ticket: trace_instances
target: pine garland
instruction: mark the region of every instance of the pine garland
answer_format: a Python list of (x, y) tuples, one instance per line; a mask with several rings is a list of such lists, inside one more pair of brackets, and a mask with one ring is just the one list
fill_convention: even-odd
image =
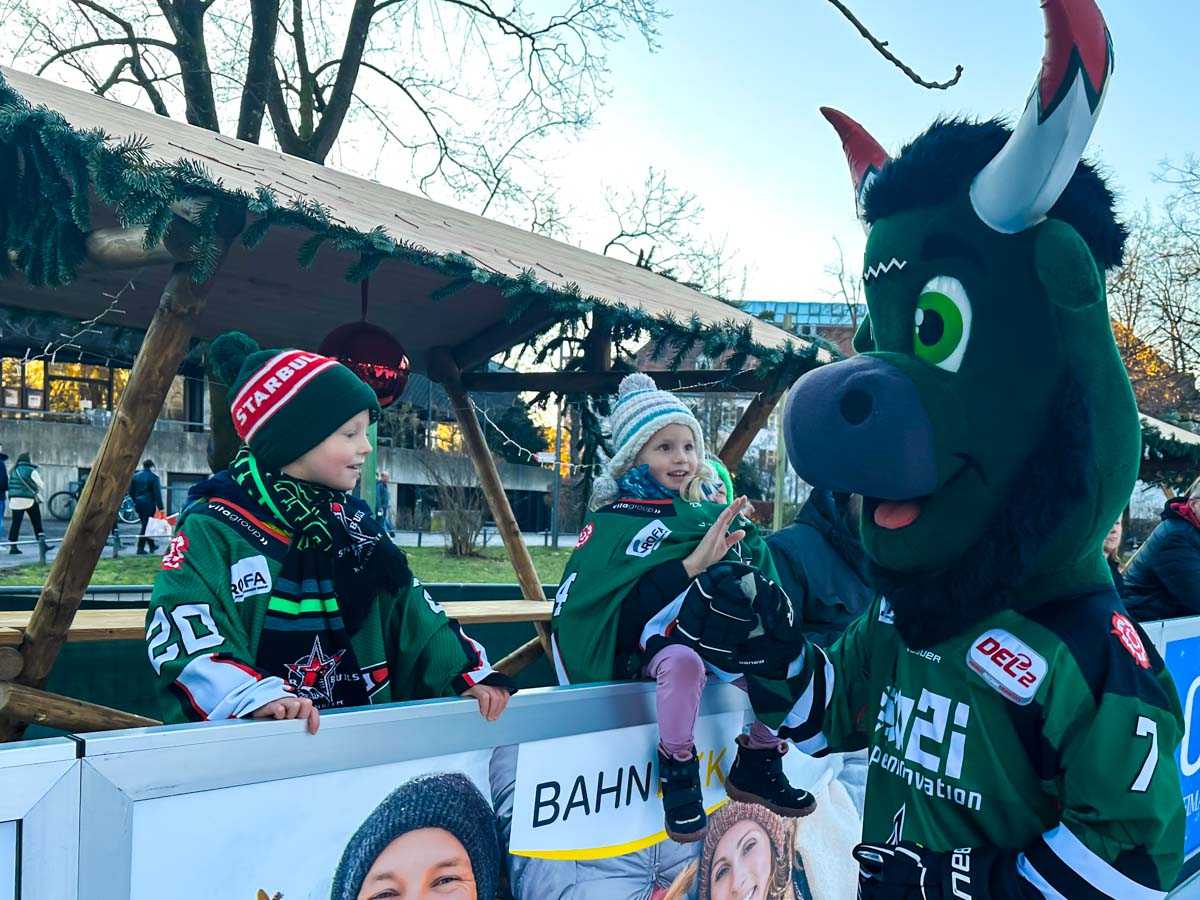
[(1143, 450), (1139, 476), (1148, 483), (1166, 485), (1178, 490), (1186, 489), (1200, 472), (1200, 444), (1181, 441), (1166, 435), (1153, 426), (1143, 422), (1142, 429)]
[(683, 324), (672, 316), (657, 319), (638, 308), (584, 295), (576, 283), (554, 288), (527, 269), (515, 277), (489, 270), (463, 253), (437, 253), (391, 237), (381, 225), (366, 234), (336, 223), (326, 208), (309, 199), (281, 203), (275, 193), (262, 186), (253, 194), (227, 188), (194, 159), (165, 163), (148, 159), (146, 138), (133, 136), (117, 143), (98, 130), (77, 131), (58, 113), (45, 107), (32, 107), (0, 75), (0, 183), (7, 187), (0, 195), (0, 280), (18, 272), (34, 286), (56, 287), (71, 283), (85, 257), (84, 239), (91, 229), (89, 197), (93, 191), (124, 226), (145, 226), (147, 248), (161, 240), (172, 220), (172, 203), (200, 200), (192, 276), (199, 283), (213, 276), (222, 249), (216, 221), (224, 208), (247, 213), (253, 218), (240, 237), (245, 248), (254, 249), (274, 227), (302, 229), (311, 234), (299, 247), (297, 265), (310, 268), (325, 243), (357, 256), (344, 275), (352, 283), (367, 278), (386, 259), (418, 266), (443, 274), (448, 282), (432, 293), (432, 300), (441, 301), (475, 284), (491, 285), (510, 301), (509, 318), (516, 318), (533, 304), (550, 307), (558, 319), (558, 341), (565, 341), (582, 330), (591, 311), (602, 308), (618, 340), (649, 337), (655, 358), (673, 350), (673, 368), (699, 343), (713, 360), (731, 352), (729, 367), (742, 370), (752, 356), (765, 391), (814, 367), (819, 349), (839, 355), (835, 347), (817, 338), (769, 349), (753, 341), (749, 323), (724, 322), (707, 326), (695, 315)]

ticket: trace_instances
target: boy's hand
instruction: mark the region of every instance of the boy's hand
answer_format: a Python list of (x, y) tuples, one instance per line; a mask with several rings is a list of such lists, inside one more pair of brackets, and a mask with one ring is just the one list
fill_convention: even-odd
[(723, 559), (732, 547), (745, 537), (745, 531), (741, 529), (730, 533), (728, 529), (737, 515), (750, 506), (746, 497), (742, 496), (736, 499), (721, 513), (694, 550), (683, 561), (683, 565), (689, 577), (694, 578), (713, 564)]
[(482, 684), (477, 684), (465, 691), (461, 696), (474, 698), (478, 702), (480, 714), (489, 721), (496, 721), (504, 711), (510, 699), (510, 692), (505, 689), (493, 687)]
[(260, 719), (266, 719), (273, 718), (277, 720), (290, 719), (307, 719), (307, 729), (310, 734), (317, 734), (320, 716), (318, 708), (314, 706), (310, 698), (290, 697), (269, 702), (251, 713), (249, 718)]

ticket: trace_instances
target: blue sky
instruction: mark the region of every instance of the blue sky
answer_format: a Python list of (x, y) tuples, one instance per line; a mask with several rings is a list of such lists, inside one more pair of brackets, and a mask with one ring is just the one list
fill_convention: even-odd
[[(727, 237), (750, 270), (747, 298), (821, 298), (831, 285), (822, 268), (837, 254), (832, 239), (838, 237), (857, 266), (864, 238), (854, 218), (848, 175), (837, 138), (816, 110), (822, 104), (837, 106), (860, 121), (892, 152), (939, 114), (1005, 115), (1015, 119), (1034, 81), (1042, 52), (1043, 19), (1036, 1), (996, 0), (895, 2), (856, 0), (850, 5), (876, 35), (890, 42), (890, 49), (929, 80), (945, 80), (959, 62), (966, 68), (960, 84), (944, 92), (920, 89), (873, 50), (825, 0), (750, 0), (737, 4), (705, 0), (675, 0), (656, 55), (631, 38), (611, 54), (614, 93), (590, 131), (578, 141), (557, 143), (552, 168), (568, 204), (575, 206), (573, 241), (593, 248), (607, 229), (600, 185), (626, 187), (637, 183), (649, 165), (665, 170), (674, 185), (698, 193), (706, 208), (705, 230)], [(1200, 72), (1195, 42), (1200, 29), (1200, 3), (1157, 0), (1101, 0), (1115, 44), (1116, 72), (1088, 154), (1111, 170), (1124, 209), (1162, 199), (1166, 190), (1152, 178), (1161, 160), (1200, 151), (1200, 109), (1194, 99)]]

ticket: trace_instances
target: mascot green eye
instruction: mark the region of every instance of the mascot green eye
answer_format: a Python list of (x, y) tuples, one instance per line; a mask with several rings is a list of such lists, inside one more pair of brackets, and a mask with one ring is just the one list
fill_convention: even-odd
[(969, 338), (971, 323), (971, 306), (963, 285), (955, 278), (948, 276), (937, 276), (926, 284), (919, 295), (914, 321), (914, 354), (924, 361), (951, 372), (959, 370)]

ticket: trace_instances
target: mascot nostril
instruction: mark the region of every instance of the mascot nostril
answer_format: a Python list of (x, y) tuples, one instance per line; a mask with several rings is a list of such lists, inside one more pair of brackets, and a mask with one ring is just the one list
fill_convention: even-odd
[(860, 389), (849, 389), (842, 395), (840, 406), (841, 413), (846, 422), (853, 426), (859, 425), (866, 421), (871, 414), (874, 405), (872, 395)]
[[(1100, 551), (1104, 537), (1130, 499), (1141, 455), (1138, 412), (1106, 309), (1104, 271), (1119, 265), (1126, 234), (1103, 178), (1081, 157), (1113, 73), (1111, 38), (1094, 0), (1042, 0), (1047, 45), (1038, 80), (1014, 129), (997, 120), (939, 119), (892, 159), (860, 125), (836, 110), (821, 110), (841, 137), (867, 239), (863, 269), (868, 315), (854, 342), (859, 355), (809, 372), (789, 392), (782, 427), (795, 473), (816, 488), (863, 494), (860, 535), (878, 597), (828, 648), (807, 641), (784, 682), (749, 683), (756, 713), (810, 755), (864, 750), (868, 772), (860, 859), (860, 900), (921, 897), (1015, 900), (1028, 897), (1165, 898), (1181, 871), (1186, 819), (1177, 761), (1184, 726), (1179, 692), (1146, 633), (1130, 620)], [(763, 717), (767, 697), (777, 702), (778, 720)]]

